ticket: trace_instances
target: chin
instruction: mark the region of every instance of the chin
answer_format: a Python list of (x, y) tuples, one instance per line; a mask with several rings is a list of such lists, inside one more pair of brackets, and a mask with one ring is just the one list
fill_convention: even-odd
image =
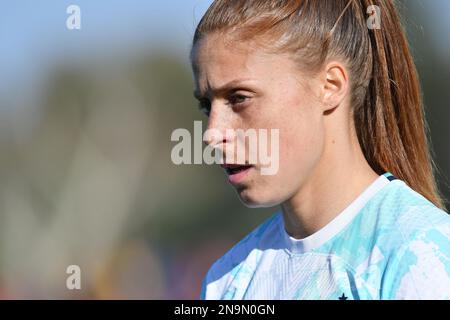
[(239, 197), (241, 201), (246, 207), (251, 208), (262, 208), (273, 207), (278, 205), (283, 201), (278, 201), (273, 198), (251, 189), (243, 188), (245, 189), (238, 189), (237, 192)]

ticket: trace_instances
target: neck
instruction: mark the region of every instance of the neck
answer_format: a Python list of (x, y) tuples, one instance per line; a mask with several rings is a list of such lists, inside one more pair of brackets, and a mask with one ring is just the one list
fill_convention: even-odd
[(347, 137), (326, 139), (324, 153), (318, 164), (295, 194), (281, 205), (287, 233), (294, 238), (302, 239), (318, 231), (332, 220), (343, 210), (377, 178), (378, 174), (370, 167), (365, 158), (358, 142), (356, 135), (354, 131)]

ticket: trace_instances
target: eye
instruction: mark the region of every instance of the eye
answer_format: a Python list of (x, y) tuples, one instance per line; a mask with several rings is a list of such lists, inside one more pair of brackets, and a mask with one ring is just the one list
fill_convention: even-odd
[(237, 105), (237, 106), (242, 104), (248, 100), (250, 98), (246, 96), (241, 94), (235, 94), (237, 93), (233, 94), (228, 98), (229, 103), (232, 105)]
[(204, 98), (200, 99), (198, 104), (199, 110), (205, 114), (205, 115), (209, 117), (211, 109), (211, 102), (207, 99)]

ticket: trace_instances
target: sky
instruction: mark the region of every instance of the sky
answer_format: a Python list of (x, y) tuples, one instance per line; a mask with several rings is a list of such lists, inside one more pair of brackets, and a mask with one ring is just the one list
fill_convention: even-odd
[[(142, 0), (79, 0), (75, 1), (55, 0), (27, 1), (20, 0), (16, 1), (0, 1), (0, 74), (4, 81), (0, 81), (0, 95), (14, 92), (18, 88), (22, 88), (32, 85), (33, 81), (46, 73), (51, 65), (61, 61), (69, 63), (96, 56), (105, 58), (142, 52), (159, 52), (164, 48), (187, 58), (191, 39), (196, 24), (212, 1), (206, 0), (172, 0), (168, 1)], [(66, 21), (69, 16), (65, 9), (72, 4), (79, 5), (81, 12), (81, 30), (69, 30), (66, 26)]]

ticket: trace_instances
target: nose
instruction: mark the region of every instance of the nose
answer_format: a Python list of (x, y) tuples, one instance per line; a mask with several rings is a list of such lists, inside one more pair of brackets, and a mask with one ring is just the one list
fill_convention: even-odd
[(219, 162), (224, 163), (229, 162), (230, 154), (234, 153), (228, 148), (233, 148), (232, 139), (229, 133), (233, 131), (223, 127), (219, 128), (213, 126), (209, 123), (206, 131), (203, 138), (205, 143), (210, 147), (216, 150), (215, 156), (219, 155)]
[(228, 115), (224, 112), (219, 111), (217, 107), (216, 108), (212, 107), (208, 121), (208, 125), (204, 137), (204, 142), (208, 145), (215, 146), (219, 144), (224, 144), (232, 142), (234, 138), (234, 132), (233, 128), (230, 124), (230, 120)]
[(204, 135), (204, 139), (203, 139), (206, 144), (215, 147), (220, 147), (224, 148), (225, 144), (231, 142), (233, 138), (232, 130), (229, 129), (231, 128), (219, 128), (208, 125), (208, 127)]

